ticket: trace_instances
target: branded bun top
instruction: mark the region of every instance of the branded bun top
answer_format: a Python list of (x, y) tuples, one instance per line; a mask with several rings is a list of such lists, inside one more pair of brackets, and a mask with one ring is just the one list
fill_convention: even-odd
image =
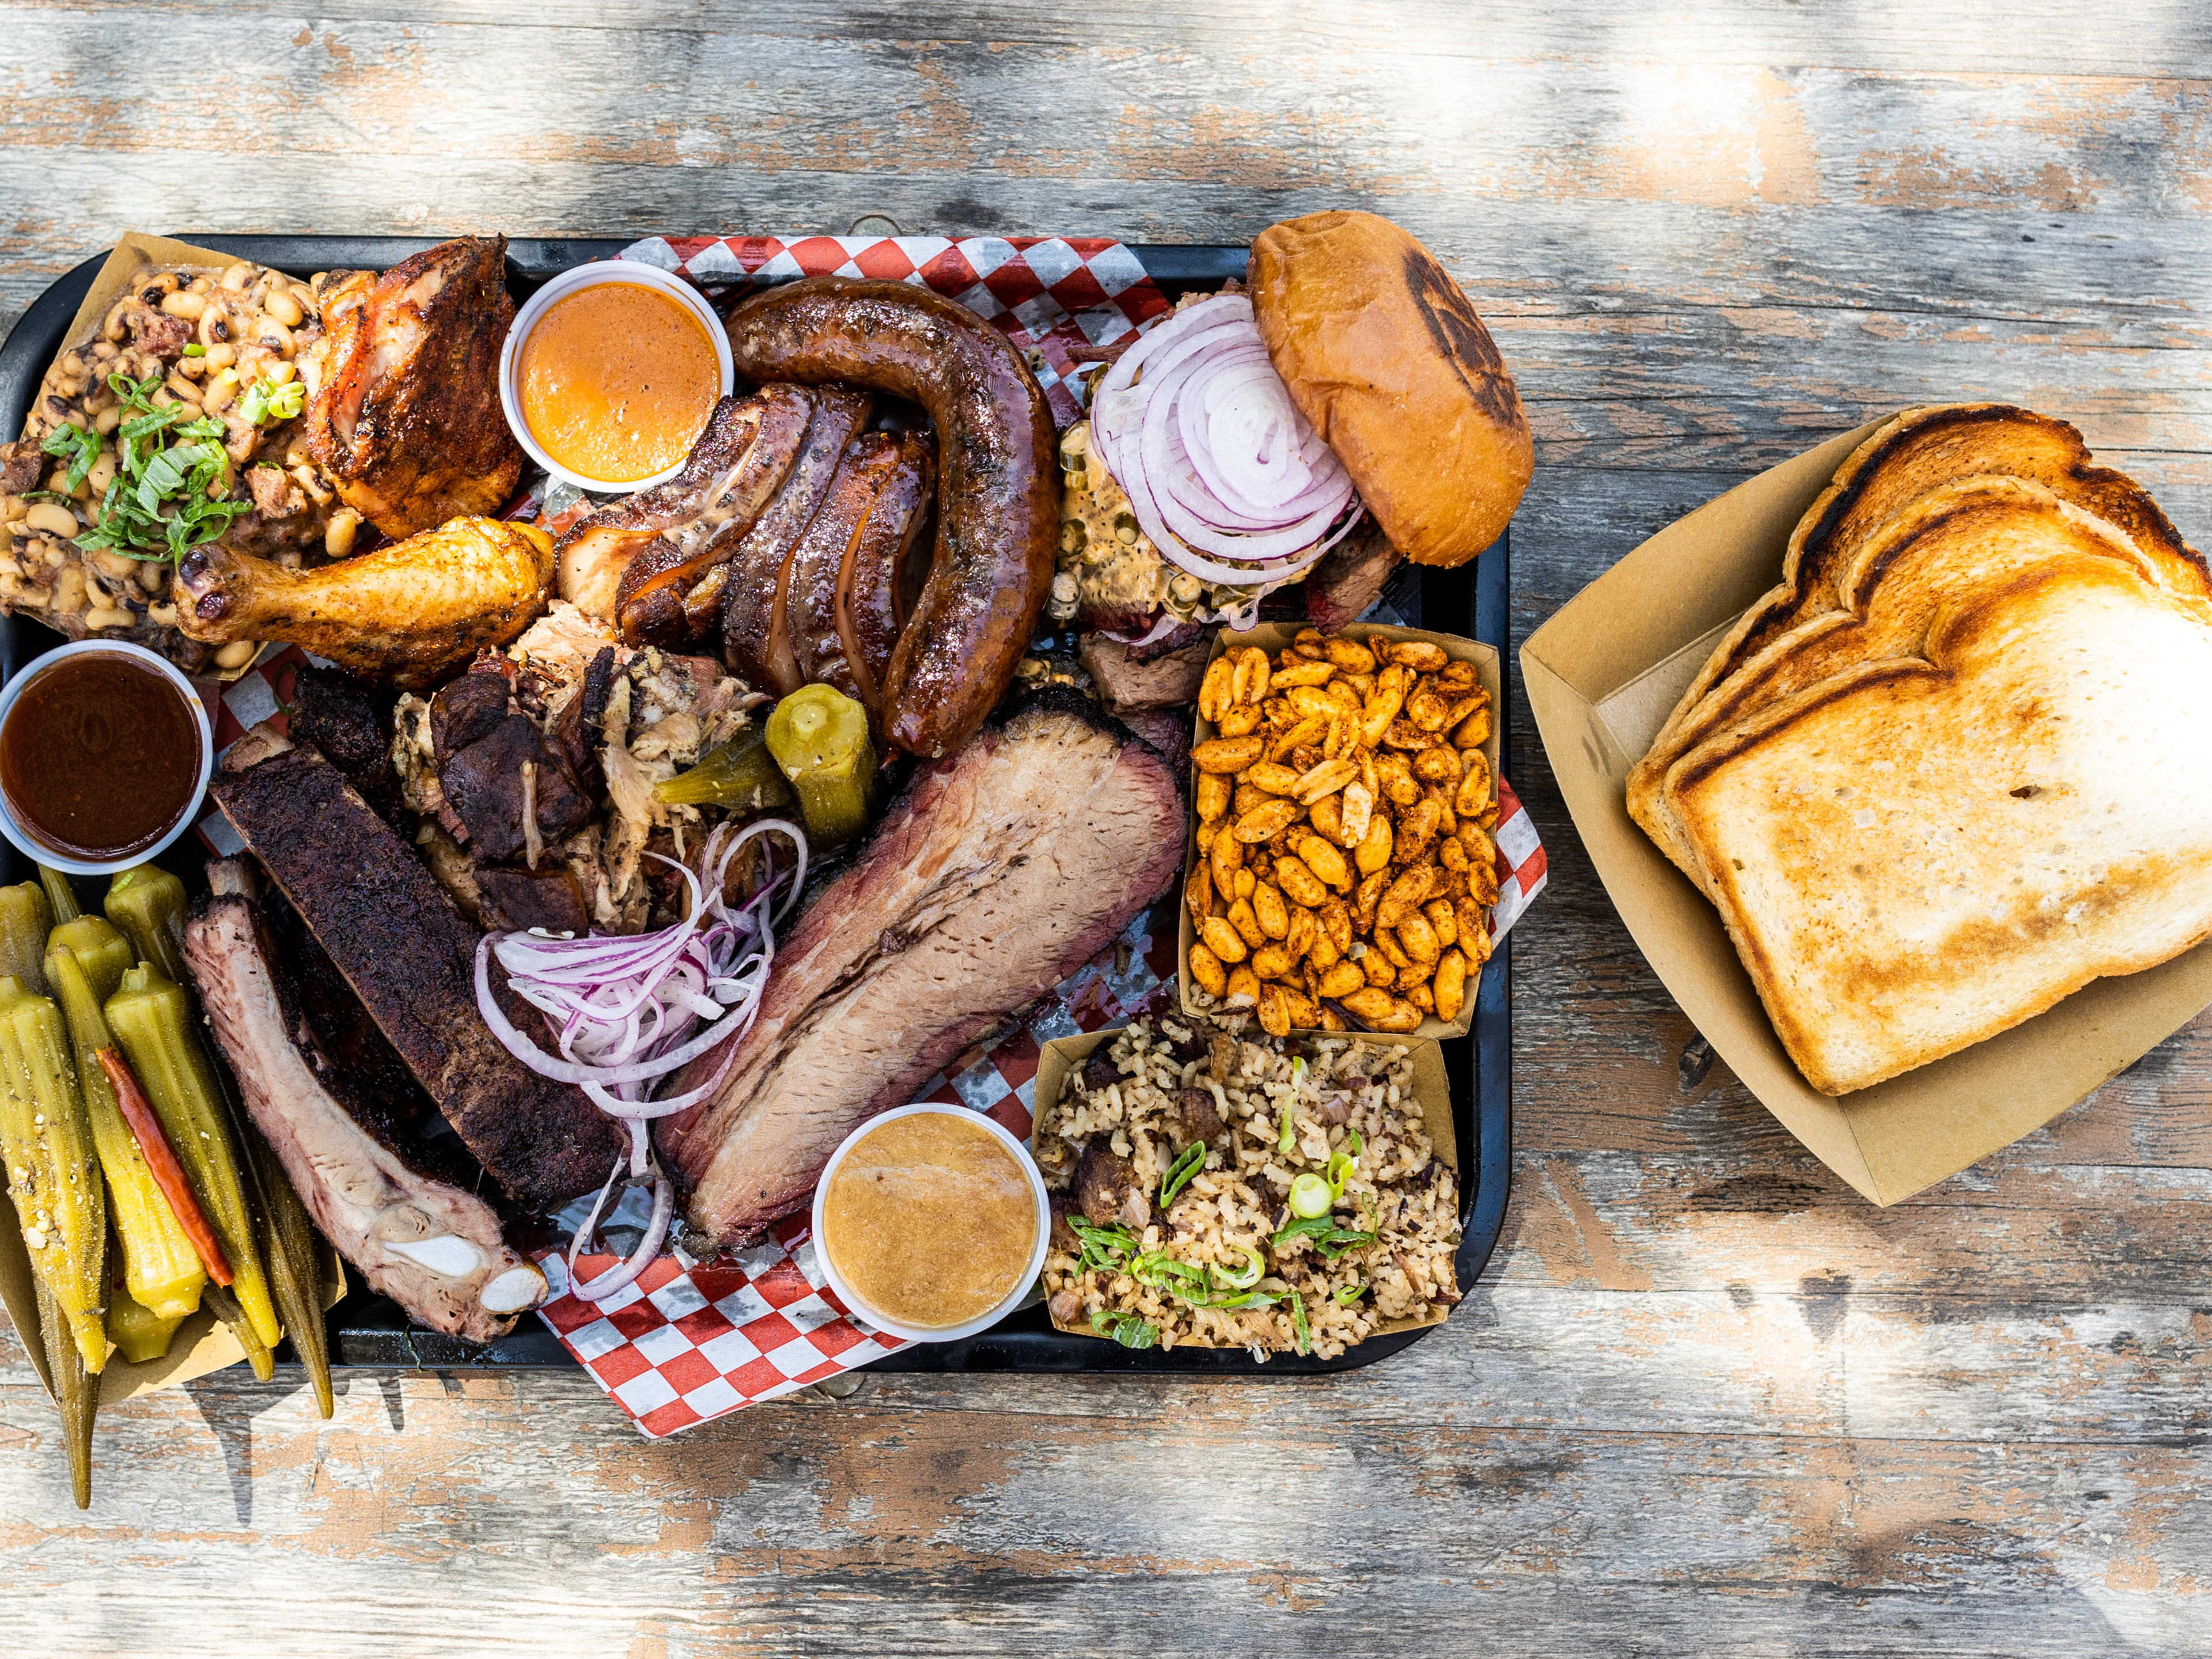
[(1305, 417), (1340, 459), (1391, 544), (1415, 562), (1452, 567), (1475, 557), (1504, 531), (1533, 472), (1533, 447), (1516, 388), (1486, 328), (1463, 292), (1417, 239), (1389, 221), (1365, 212), (1328, 211), (1275, 224), (1254, 242), (1249, 269), (1256, 319), (1272, 362)]

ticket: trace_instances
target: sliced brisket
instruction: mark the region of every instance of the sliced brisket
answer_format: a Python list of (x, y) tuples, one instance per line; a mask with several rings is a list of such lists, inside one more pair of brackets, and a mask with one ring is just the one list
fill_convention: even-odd
[[(1003, 1016), (1048, 988), (1098, 951), (1176, 876), (1184, 817), (1176, 781), (1155, 753), (1075, 693), (1045, 692), (921, 774), (852, 866), (819, 897), (779, 951), (757, 1021), (740, 1042), (720, 1092), (704, 1105), (663, 1121), (661, 1147), (693, 1187), (690, 1213), (699, 1228), (723, 1239), (751, 1231), (797, 1207), (811, 1191), (829, 1154), (857, 1122), (909, 1099), (916, 1088)], [(699, 1087), (721, 1062), (720, 1053), (702, 1057), (677, 1087)]]
[[(478, 1014), (472, 982), (477, 935), (423, 866), (319, 753), (298, 747), (216, 778), (210, 791), (224, 814), (316, 936), (371, 1016), (488, 1172), (526, 1206), (545, 1207), (602, 1182), (623, 1145), (617, 1127), (574, 1087), (544, 1079), (520, 1065), (498, 1042)], [(528, 1030), (538, 1019), (494, 971), (507, 1017)]]

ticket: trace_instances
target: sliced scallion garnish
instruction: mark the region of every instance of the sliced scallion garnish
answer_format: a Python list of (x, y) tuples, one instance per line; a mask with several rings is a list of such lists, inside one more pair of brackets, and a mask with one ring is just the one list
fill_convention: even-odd
[(1322, 1218), (1328, 1213), (1334, 1200), (1331, 1182), (1309, 1171), (1297, 1175), (1292, 1182), (1288, 1196), (1289, 1207), (1295, 1215), (1306, 1218)]
[(1159, 1206), (1164, 1211), (1204, 1165), (1206, 1151), (1204, 1142), (1194, 1142), (1170, 1164), (1164, 1176), (1159, 1193)]

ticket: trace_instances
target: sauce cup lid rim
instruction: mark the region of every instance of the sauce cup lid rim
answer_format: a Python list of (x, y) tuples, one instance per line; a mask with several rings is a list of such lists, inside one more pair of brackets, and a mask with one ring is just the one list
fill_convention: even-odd
[[(833, 1288), (855, 1318), (888, 1335), (907, 1341), (927, 1343), (963, 1340), (994, 1327), (1018, 1308), (1038, 1277), (1049, 1244), (1050, 1205), (1042, 1173), (1024, 1142), (988, 1115), (963, 1105), (934, 1102), (912, 1103), (872, 1115), (854, 1127), (839, 1145), (825, 1165), (811, 1200), (811, 1231), (817, 1259)], [(980, 1316), (956, 1326), (937, 1328), (911, 1326), (884, 1317), (852, 1290), (831, 1260), (822, 1231), (824, 1200), (832, 1177), (851, 1149), (869, 1133), (893, 1119), (921, 1115), (949, 1115), (983, 1127), (1014, 1154), (1016, 1163), (1027, 1176), (1036, 1206), (1037, 1232), (1027, 1270), (1006, 1297)]]
[(131, 854), (106, 860), (83, 860), (47, 845), (19, 821), (3, 791), (0, 791), (0, 834), (28, 860), (70, 875), (108, 874), (154, 860), (192, 826), (205, 795), (214, 762), (213, 727), (204, 703), (189, 677), (163, 655), (134, 641), (95, 637), (68, 642), (41, 653), (27, 662), (0, 687), (0, 726), (3, 726), (25, 690), (64, 658), (105, 653), (149, 664), (180, 693), (199, 732), (200, 768), (198, 782), (185, 807), (159, 839)]

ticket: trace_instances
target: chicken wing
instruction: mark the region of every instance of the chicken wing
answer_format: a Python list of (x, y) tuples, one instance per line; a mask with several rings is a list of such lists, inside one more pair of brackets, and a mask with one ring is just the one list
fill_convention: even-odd
[(179, 565), (174, 588), (179, 626), (189, 637), (206, 642), (274, 639), (294, 642), (357, 675), (410, 690), (435, 684), (464, 665), (479, 647), (504, 646), (520, 635), (546, 607), (556, 565), (550, 537), (532, 525), (470, 516), (351, 559), (311, 570), (295, 570), (211, 543), (187, 552)]
[(504, 237), (455, 239), (408, 258), (380, 276), (362, 270), (345, 275), (319, 296), (325, 333), (302, 364), (312, 394), (305, 422), (310, 455), (335, 479), (342, 498), (387, 535), (400, 539), (467, 514), (496, 514), (512, 495), (522, 468), (523, 454), (504, 421), (498, 382), (499, 358), (515, 311), (504, 282)]

